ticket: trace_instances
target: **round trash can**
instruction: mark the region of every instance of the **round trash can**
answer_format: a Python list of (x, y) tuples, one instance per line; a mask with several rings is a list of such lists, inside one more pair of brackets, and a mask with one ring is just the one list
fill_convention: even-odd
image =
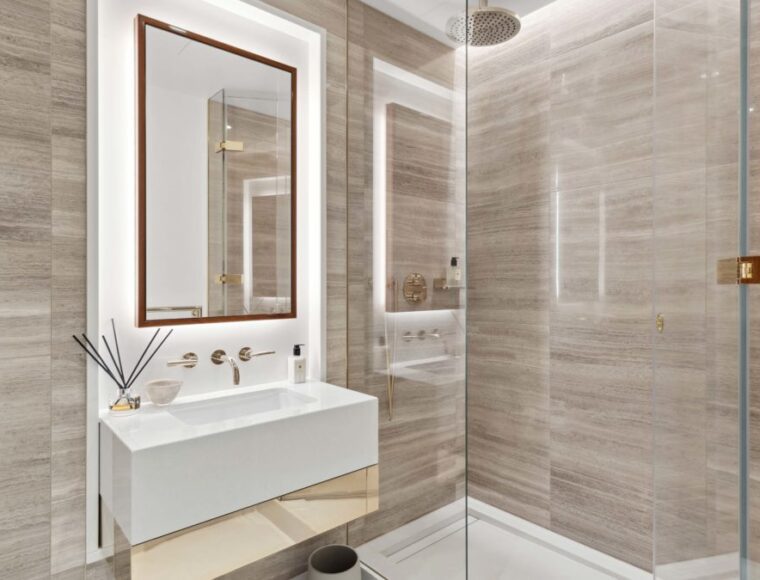
[(328, 545), (315, 550), (308, 559), (308, 580), (361, 580), (361, 571), (358, 553), (351, 547), (343, 545)]

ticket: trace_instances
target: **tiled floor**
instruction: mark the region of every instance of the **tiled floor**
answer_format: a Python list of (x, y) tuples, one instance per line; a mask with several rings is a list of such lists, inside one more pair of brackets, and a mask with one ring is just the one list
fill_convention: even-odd
[[(359, 551), (363, 562), (390, 580), (463, 580), (467, 578), (477, 580), (605, 580), (613, 579), (651, 580), (651, 574), (477, 501), (469, 500), (469, 530), (465, 531), (464, 512), (464, 501), (448, 506), (360, 547)], [(470, 551), (465, 558), (467, 544)], [(465, 575), (465, 565), (470, 573)]]

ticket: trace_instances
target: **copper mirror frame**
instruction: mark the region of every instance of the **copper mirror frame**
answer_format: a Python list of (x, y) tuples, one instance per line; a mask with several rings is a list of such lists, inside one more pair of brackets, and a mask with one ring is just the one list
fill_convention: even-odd
[[(297, 259), (296, 230), (297, 182), (297, 68), (201, 35), (140, 14), (136, 19), (137, 75), (137, 184), (138, 217), (137, 232), (137, 273), (138, 293), (136, 322), (138, 327), (149, 327), (246, 321), (251, 320), (291, 319), (297, 317)], [(218, 49), (291, 73), (291, 173), (290, 177), (291, 197), (291, 281), (290, 312), (284, 313), (238, 315), (149, 320), (147, 316), (147, 228), (146, 209), (147, 205), (146, 104), (146, 26), (151, 26)]]

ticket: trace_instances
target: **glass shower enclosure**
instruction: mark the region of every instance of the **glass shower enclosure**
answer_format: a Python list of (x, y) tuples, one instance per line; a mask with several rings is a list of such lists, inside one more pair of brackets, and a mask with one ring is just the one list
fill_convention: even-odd
[[(397, 21), (377, 2), (348, 1), (348, 384), (381, 399), (380, 512), (348, 527), (348, 537), (372, 568), (392, 578), (495, 578), (759, 578), (757, 427), (760, 405), (754, 378), (753, 303), (760, 300), (752, 285), (760, 274), (760, 243), (754, 223), (760, 206), (751, 136), (758, 25), (755, 0), (554, 0), (527, 6), (519, 34), (504, 44), (481, 47), (452, 44), (426, 27)], [(446, 275), (452, 262), (461, 268), (461, 284)], [(451, 15), (467, 9), (463, 2), (450, 5)]]

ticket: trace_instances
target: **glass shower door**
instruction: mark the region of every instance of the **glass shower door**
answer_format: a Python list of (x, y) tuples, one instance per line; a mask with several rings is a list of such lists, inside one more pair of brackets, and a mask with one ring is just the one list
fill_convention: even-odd
[[(379, 398), (379, 511), (348, 525), (348, 543), (357, 547), (365, 564), (389, 580), (408, 578), (462, 580), (466, 577), (466, 542), (465, 385), (466, 263), (465, 48), (427, 35), (434, 26), (419, 30), (364, 2), (348, 1), (347, 106), (328, 111), (329, 116), (347, 113), (347, 202), (348, 366), (348, 387)], [(468, 8), (465, 0), (437, 4), (446, 17), (460, 14)], [(330, 195), (328, 184), (328, 221), (332, 213)], [(333, 145), (328, 142), (328, 165)], [(416, 11), (424, 3), (411, 2)]]
[(654, 297), (653, 326), (654, 348), (653, 396), (654, 446), (654, 568), (657, 578), (751, 578), (747, 557), (752, 555), (751, 458), (747, 445), (753, 421), (747, 393), (753, 391), (751, 367), (746, 361), (752, 329), (751, 305), (760, 299), (757, 289), (739, 283), (737, 257), (760, 252), (760, 244), (748, 233), (748, 210), (760, 197), (746, 193), (744, 146), (749, 108), (746, 98), (746, 3), (739, 0), (722, 1), (699, 0), (685, 4), (659, 0), (655, 1), (654, 106)]

